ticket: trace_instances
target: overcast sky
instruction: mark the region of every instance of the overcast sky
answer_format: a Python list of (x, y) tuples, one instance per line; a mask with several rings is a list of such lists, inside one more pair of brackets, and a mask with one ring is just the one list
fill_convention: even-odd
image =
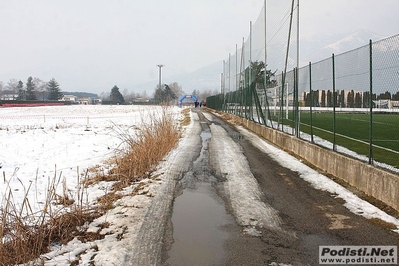
[[(249, 22), (257, 19), (263, 5), (264, 0), (79, 0), (0, 0), (0, 80), (6, 84), (12, 78), (25, 82), (30, 75), (47, 81), (54, 77), (60, 84), (63, 91), (85, 91), (97, 93), (110, 91), (114, 84), (134, 92), (134, 85), (158, 79), (158, 64), (164, 64), (162, 71), (164, 76), (193, 71), (197, 69), (227, 58), (229, 53), (234, 53), (236, 43), (241, 44), (243, 36), (246, 40), (249, 34)], [(300, 31), (302, 36), (327, 32), (348, 32), (360, 29), (367, 29), (384, 36), (399, 34), (399, 0), (300, 0)], [(151, 95), (157, 83), (146, 92)]]

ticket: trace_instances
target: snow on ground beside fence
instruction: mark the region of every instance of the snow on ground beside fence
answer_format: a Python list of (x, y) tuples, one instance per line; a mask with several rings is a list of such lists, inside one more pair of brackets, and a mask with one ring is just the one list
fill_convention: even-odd
[[(77, 106), (25, 107), (0, 108), (0, 168), (2, 176), (0, 182), (0, 208), (4, 203), (10, 189), (15, 204), (20, 204), (24, 199), (27, 188), (31, 187), (27, 197), (34, 212), (40, 210), (43, 206), (49, 185), (55, 178), (60, 181), (57, 191), (62, 196), (62, 183), (64, 179), (68, 192), (73, 196), (76, 192), (80, 174), (80, 180), (88, 168), (98, 165), (102, 167), (105, 161), (114, 155), (121, 144), (121, 140), (118, 136), (118, 132), (129, 132), (133, 134), (135, 129), (146, 119), (146, 115), (153, 112), (162, 113), (162, 107), (148, 106), (110, 106), (94, 105), (84, 106)], [(106, 192), (106, 188), (101, 188), (105, 191), (98, 191), (90, 196), (103, 196)]]

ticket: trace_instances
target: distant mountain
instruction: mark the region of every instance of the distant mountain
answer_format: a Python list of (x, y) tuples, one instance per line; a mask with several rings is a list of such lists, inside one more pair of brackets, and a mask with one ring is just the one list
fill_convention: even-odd
[[(184, 73), (168, 76), (162, 77), (162, 83), (169, 84), (173, 82), (177, 82), (183, 89), (186, 93), (190, 93), (195, 90), (220, 90), (220, 77), (223, 70), (223, 61), (219, 61), (203, 67), (192, 72), (188, 73)], [(152, 81), (137, 85), (134, 86), (135, 89), (143, 91), (146, 90), (150, 94), (154, 92), (156, 87), (159, 81), (157, 80)]]
[(337, 55), (369, 44), (370, 39), (374, 42), (382, 39), (386, 37), (367, 30), (362, 29), (355, 32), (350, 33), (346, 34), (330, 34), (316, 35), (308, 37), (301, 39), (300, 44), (300, 56), (301, 66), (307, 65), (309, 61), (310, 62), (314, 63), (325, 59), (331, 57), (333, 53)]
[[(370, 39), (374, 42), (389, 36), (383, 36), (367, 30), (359, 30), (355, 32), (344, 34), (320, 34), (306, 37), (301, 39), (300, 44), (300, 67), (307, 65), (310, 62), (315, 63), (325, 59), (331, 57), (333, 53), (336, 55), (355, 49), (368, 44)], [(221, 76), (220, 76), (223, 71), (223, 61), (221, 60), (192, 72), (163, 77), (162, 83), (168, 83), (177, 82), (183, 89), (186, 93), (190, 93), (195, 89), (201, 91), (207, 89), (213, 90), (215, 89), (220, 90)], [(154, 93), (158, 80), (154, 80), (146, 83), (134, 86), (138, 90), (145, 90), (150, 94)]]
[(85, 98), (89, 97), (94, 98), (98, 98), (98, 95), (93, 93), (83, 92), (69, 92), (63, 91), (62, 93), (65, 95), (73, 95), (77, 97)]
[(209, 90), (220, 89), (220, 82), (221, 84), (220, 78), (223, 71), (223, 61), (219, 61), (199, 69), (190, 73), (185, 74), (181, 74), (175, 75), (165, 78), (166, 83), (175, 81), (182, 85), (183, 89), (188, 93), (192, 92), (194, 90)]

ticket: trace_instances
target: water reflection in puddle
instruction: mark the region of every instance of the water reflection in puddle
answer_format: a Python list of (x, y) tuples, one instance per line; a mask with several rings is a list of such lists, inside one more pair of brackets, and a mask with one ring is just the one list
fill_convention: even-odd
[(210, 133), (204, 132), (201, 134), (203, 146), (199, 158), (194, 162), (192, 171), (186, 174), (182, 180), (183, 186), (183, 193), (175, 199), (172, 217), (174, 242), (168, 253), (167, 265), (223, 265), (225, 256), (223, 247), (229, 236), (229, 232), (225, 229), (234, 222), (233, 218), (226, 213), (223, 200), (218, 197), (212, 184), (216, 179), (212, 176), (209, 164), (209, 157), (207, 149), (207, 141), (210, 137)]
[(219, 265), (223, 262), (224, 256), (223, 245), (229, 236), (227, 231), (223, 231), (223, 226), (232, 222), (231, 217), (226, 214), (223, 204), (209, 194), (209, 189), (205, 186), (199, 186), (196, 191), (186, 190), (176, 199), (172, 218), (174, 243), (171, 250), (168, 252), (169, 258), (166, 262), (170, 265)]

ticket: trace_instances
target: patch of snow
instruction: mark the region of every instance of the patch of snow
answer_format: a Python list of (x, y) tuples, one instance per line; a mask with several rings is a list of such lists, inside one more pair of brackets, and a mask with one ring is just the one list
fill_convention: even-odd
[(268, 143), (255, 134), (248, 131), (240, 126), (236, 127), (245, 137), (249, 139), (254, 146), (267, 154), (282, 166), (299, 173), (300, 177), (308, 182), (317, 189), (327, 191), (342, 199), (346, 202), (344, 206), (354, 213), (365, 217), (369, 219), (372, 218), (376, 218), (393, 224), (398, 228), (395, 231), (399, 232), (399, 220), (389, 215), (368, 202), (361, 199), (345, 188), (299, 161), (299, 160), (278, 148)]
[[(232, 208), (235, 216), (239, 224), (248, 228), (268, 228), (276, 230), (281, 230), (281, 219), (275, 209), (265, 203), (261, 199), (261, 192), (259, 186), (250, 169), (248, 162), (239, 145), (232, 140), (224, 129), (218, 125), (212, 124), (210, 127), (212, 134), (210, 148), (218, 160), (220, 171), (220, 175), (226, 178), (225, 185), (225, 191), (231, 201)], [(246, 229), (246, 232), (258, 235), (259, 231)]]

